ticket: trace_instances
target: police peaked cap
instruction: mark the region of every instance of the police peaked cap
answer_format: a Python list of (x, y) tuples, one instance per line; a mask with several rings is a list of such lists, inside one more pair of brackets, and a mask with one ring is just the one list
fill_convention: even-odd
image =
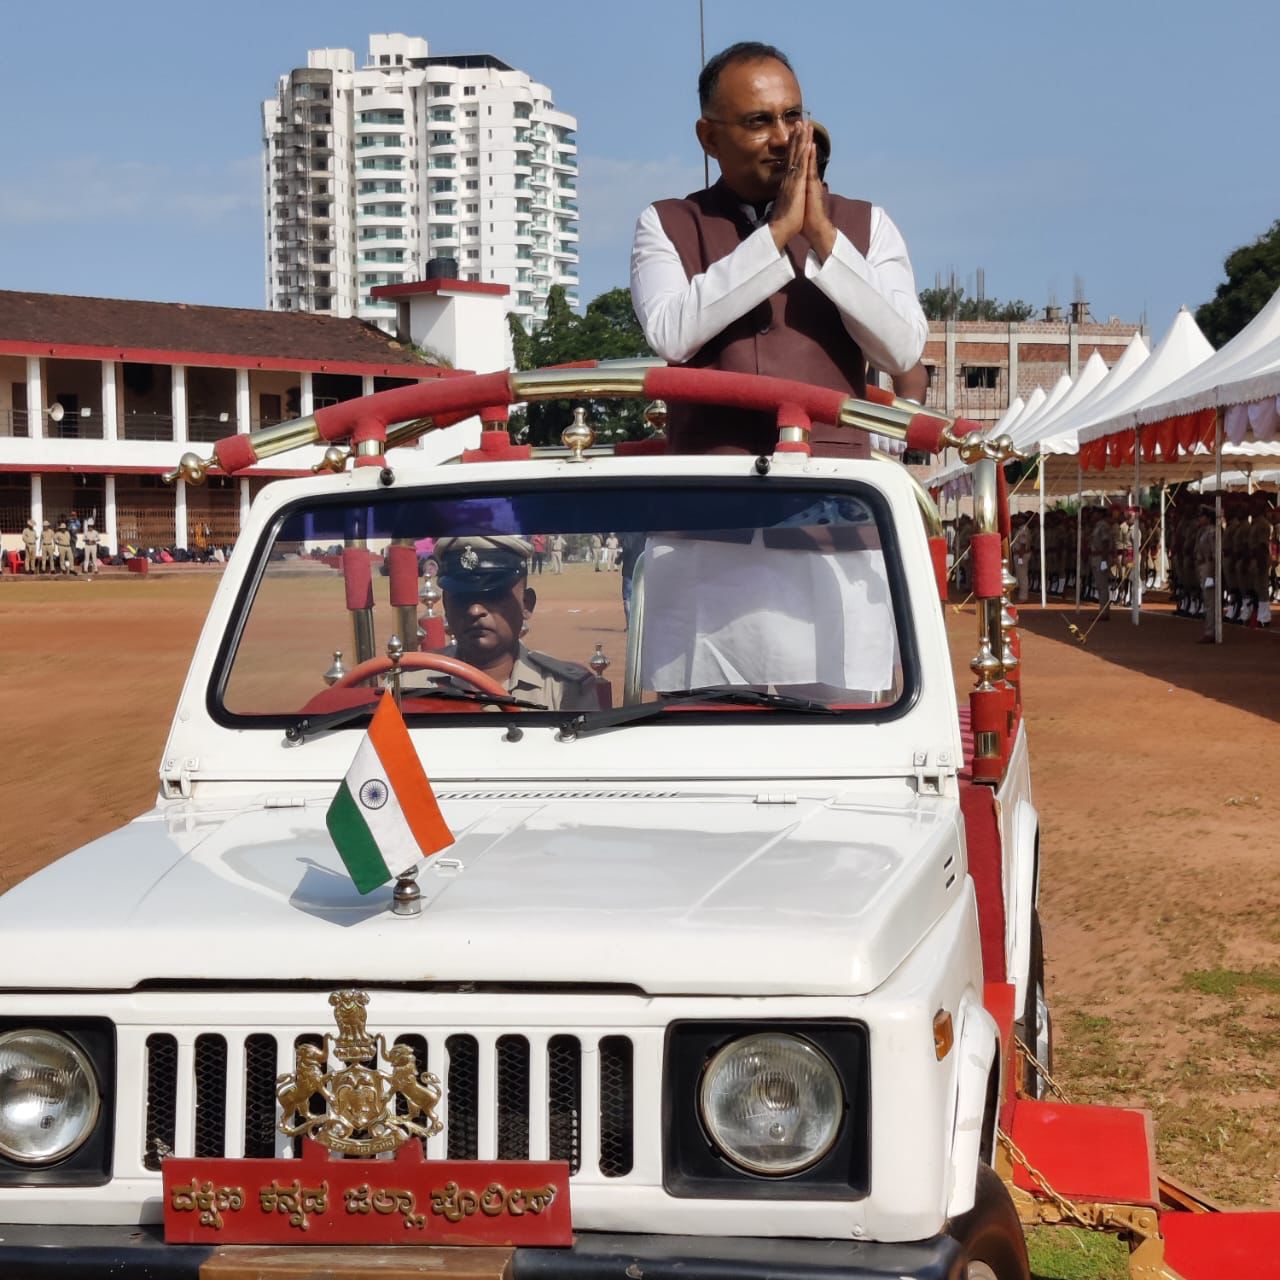
[(520, 537), (506, 535), (474, 536), (438, 538), (433, 552), (440, 566), (439, 585), (445, 592), (478, 595), (510, 588), (527, 575), (529, 560), (533, 553), (531, 544)]

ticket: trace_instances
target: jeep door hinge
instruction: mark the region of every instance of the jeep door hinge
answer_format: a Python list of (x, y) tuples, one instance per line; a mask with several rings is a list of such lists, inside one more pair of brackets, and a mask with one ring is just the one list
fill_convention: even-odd
[(165, 799), (187, 798), (191, 795), (192, 775), (199, 767), (199, 760), (195, 757), (176, 758), (171, 756), (163, 761), (161, 772), (162, 793)]
[(935, 749), (931, 751), (918, 750), (913, 753), (913, 770), (917, 785), (917, 793), (921, 795), (941, 795), (944, 779), (954, 776), (957, 771), (949, 749)]

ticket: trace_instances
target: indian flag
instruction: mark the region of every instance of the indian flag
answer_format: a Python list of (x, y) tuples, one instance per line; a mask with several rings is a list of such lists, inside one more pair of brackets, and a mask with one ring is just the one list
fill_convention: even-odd
[(393, 697), (386, 692), (327, 813), (326, 826), (359, 892), (365, 895), (423, 857), (427, 857), (454, 842)]

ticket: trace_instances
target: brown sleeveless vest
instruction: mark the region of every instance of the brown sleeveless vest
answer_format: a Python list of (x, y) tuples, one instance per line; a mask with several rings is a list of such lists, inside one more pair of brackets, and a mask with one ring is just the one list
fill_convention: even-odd
[[(862, 396), (866, 387), (866, 363), (861, 350), (845, 328), (837, 307), (817, 286), (805, 278), (804, 265), (811, 246), (801, 234), (788, 243), (786, 251), (796, 276), (781, 290), (724, 329), (685, 362), (690, 366), (763, 374), (811, 383)], [(720, 181), (681, 200), (663, 200), (654, 204), (663, 228), (676, 249), (689, 279), (704, 272), (712, 263), (728, 255), (755, 230), (736, 196)], [(735, 452), (772, 453), (778, 436), (774, 416), (713, 407), (672, 405), (667, 423), (669, 453)], [(827, 209), (833, 223), (862, 254), (868, 253), (872, 205), (828, 194)], [(868, 457), (869, 445), (865, 434), (814, 422), (811, 443), (814, 454), (844, 457)]]

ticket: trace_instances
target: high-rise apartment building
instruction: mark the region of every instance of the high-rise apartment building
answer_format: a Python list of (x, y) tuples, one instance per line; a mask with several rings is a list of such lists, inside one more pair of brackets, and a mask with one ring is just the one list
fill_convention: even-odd
[(578, 228), (576, 118), (556, 109), (550, 90), (492, 55), (432, 56), (423, 38), (372, 34), (367, 62), (357, 69), (353, 50), (311, 49), (305, 66), (280, 77), (276, 96), (263, 104), (267, 304), (271, 309), (313, 311), (365, 319), (393, 329), (396, 304), (372, 297), (375, 286), (416, 280), (432, 274), (509, 286), (513, 311), (529, 325), (543, 320), (550, 287), (564, 285), (571, 304), (577, 304)]

